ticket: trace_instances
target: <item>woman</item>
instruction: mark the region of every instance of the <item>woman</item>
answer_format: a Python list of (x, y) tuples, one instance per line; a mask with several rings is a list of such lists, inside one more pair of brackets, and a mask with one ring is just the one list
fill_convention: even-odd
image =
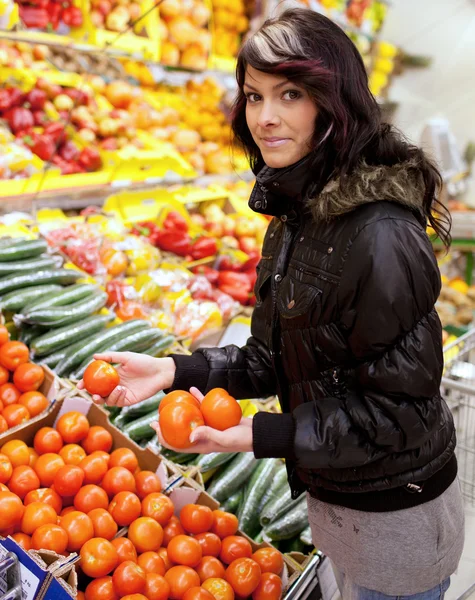
[(443, 362), (440, 322), (434, 307), (440, 290), (440, 276), (426, 229), (427, 222), (448, 245), (450, 220), (437, 210), (436, 196), (441, 182), (438, 171), (419, 149), (410, 145), (388, 125), (381, 124), (379, 108), (368, 89), (367, 74), (357, 49), (341, 30), (322, 15), (298, 8), (268, 22), (244, 44), (238, 59), (237, 76), (239, 89), (233, 117), (234, 134), (246, 150), (258, 179), (249, 201), (253, 211), (274, 216), (264, 242), (255, 290), (257, 302), (252, 321), (252, 336), (245, 347), (206, 348), (189, 355), (156, 360), (130, 353), (102, 355), (98, 358), (120, 363), (121, 386), (109, 397), (108, 404), (126, 405), (138, 402), (161, 389), (188, 389), (192, 385), (203, 393), (220, 386), (239, 399), (278, 394), (284, 414), (261, 413), (222, 433), (203, 427), (191, 434), (195, 452), (252, 451), (258, 457), (285, 457), (294, 498), (306, 490), (314, 543), (332, 559), (343, 598), (383, 598), (401, 596), (427, 600), (443, 597), (459, 561), (463, 544), (463, 510), (457, 475), (454, 426), (450, 412), (439, 393)]

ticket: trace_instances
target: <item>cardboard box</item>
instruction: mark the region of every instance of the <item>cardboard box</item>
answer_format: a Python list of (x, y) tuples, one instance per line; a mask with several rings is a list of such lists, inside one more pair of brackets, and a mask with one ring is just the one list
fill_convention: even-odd
[[(74, 553), (65, 558), (49, 551), (24, 551), (11, 537), (0, 540), (0, 559), (4, 558), (9, 552), (13, 552), (18, 558), (20, 565), (20, 575), (22, 590), (22, 600), (43, 600), (47, 599), (62, 600), (69, 600), (76, 597), (77, 591), (77, 578), (74, 566), (78, 559), (78, 555)], [(6, 591), (6, 573), (0, 576), (0, 592)]]

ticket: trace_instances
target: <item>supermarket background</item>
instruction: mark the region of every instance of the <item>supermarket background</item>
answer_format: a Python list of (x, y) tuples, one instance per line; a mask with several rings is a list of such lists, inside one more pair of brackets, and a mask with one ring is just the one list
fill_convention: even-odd
[[(6, 489), (19, 494), (22, 506), (42, 502), (15, 524), (0, 516), (0, 534), (14, 536), (0, 542), (0, 593), (17, 588), (16, 563), (6, 571), (8, 550), (20, 559), (24, 598), (114, 598), (111, 580), (92, 585), (84, 550), (88, 530), (111, 539), (118, 534), (122, 553), (131, 545), (144, 552), (136, 519), (151, 515), (165, 529), (165, 540), (180, 532), (180, 524), (170, 516), (192, 502), (216, 511), (218, 502), (239, 518), (239, 532), (252, 538), (252, 549), (273, 544), (282, 552), (285, 564), (279, 582), (287, 599), (331, 598), (334, 587), (326, 559), (312, 549), (304, 498), (291, 501), (281, 461), (257, 461), (246, 455), (197, 456), (161, 450), (150, 426), (162, 397), (161, 393), (130, 409), (106, 411), (92, 404), (88, 395), (75, 388), (95, 352), (105, 349), (138, 351), (153, 357), (188, 352), (197, 346), (245, 342), (255, 299), (252, 290), (267, 219), (251, 213), (246, 204), (254, 181), (243, 155), (231, 146), (228, 120), (235, 88), (233, 69), (241, 40), (268, 16), (297, 3), (322, 12), (341, 25), (357, 45), (368, 68), (370, 85), (388, 120), (394, 122), (411, 140), (426, 147), (439, 162), (445, 181), (443, 200), (452, 210), (454, 243), (446, 256), (433, 238), (443, 276), (443, 290), (437, 306), (444, 327), (446, 363), (443, 391), (453, 410), (458, 430), (460, 475), (467, 504), (467, 544), (462, 561), (447, 598), (468, 598), (475, 593), (475, 315), (474, 255), (475, 247), (474, 121), (475, 7), (474, 1), (432, 2), (428, 0), (305, 0), (282, 3), (273, 0), (21, 0), (0, 0), (0, 307), (4, 328), (0, 328), (0, 510)], [(82, 515), (94, 507), (102, 516), (61, 519), (68, 539), (62, 548), (61, 535), (33, 535), (40, 525), (51, 528), (56, 515), (73, 505)], [(79, 492), (54, 478), (64, 465), (80, 465), (86, 476)], [(242, 402), (245, 416), (260, 410), (279, 411), (278, 401), (274, 398)], [(145, 500), (147, 494), (162, 491), (159, 517)], [(163, 553), (146, 564), (151, 569), (166, 563), (167, 551), (157, 546), (149, 550)], [(96, 450), (114, 451), (107, 467), (91, 455)], [(152, 600), (160, 600), (159, 591), (141, 587), (135, 588)], [(119, 507), (108, 504), (120, 489), (125, 494)], [(106, 472), (105, 499), (93, 486), (101, 482)], [(125, 469), (119, 482), (109, 474), (113, 468)], [(136, 466), (159, 477), (138, 476)]]

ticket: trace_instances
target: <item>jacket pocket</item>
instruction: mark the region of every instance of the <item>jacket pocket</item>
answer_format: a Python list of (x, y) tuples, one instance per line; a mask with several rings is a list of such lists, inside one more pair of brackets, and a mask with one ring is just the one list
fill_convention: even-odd
[(315, 305), (321, 303), (322, 290), (314, 286), (299, 281), (288, 275), (283, 280), (278, 295), (278, 304), (279, 312), (284, 319), (291, 319), (305, 315), (314, 310)]
[(261, 304), (269, 292), (270, 290), (271, 272), (262, 266), (258, 266), (258, 273), (256, 283), (254, 288), (254, 292), (256, 297), (257, 304)]

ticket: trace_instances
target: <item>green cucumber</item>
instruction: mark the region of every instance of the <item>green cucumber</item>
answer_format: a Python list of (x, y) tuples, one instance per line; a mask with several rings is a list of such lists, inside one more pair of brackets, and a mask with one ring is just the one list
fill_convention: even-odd
[(281, 488), (288, 486), (287, 477), (287, 471), (285, 466), (282, 462), (282, 466), (278, 467), (274, 475), (274, 478), (271, 484), (265, 492), (261, 499), (258, 509), (259, 515), (261, 512), (265, 505), (278, 494), (280, 493)]
[(150, 440), (154, 436), (155, 432), (150, 426), (152, 422), (158, 420), (158, 415), (156, 410), (153, 410), (145, 415), (127, 424), (122, 431), (135, 442), (142, 439), (146, 439)]
[[(98, 354), (104, 351), (111, 352), (118, 352), (131, 351), (140, 353), (144, 349), (150, 346), (151, 343), (155, 343), (157, 339), (162, 337), (163, 333), (157, 329), (150, 328), (142, 331), (135, 332), (119, 340), (115, 343), (111, 345), (107, 343), (97, 350)], [(81, 364), (78, 369), (71, 373), (71, 378), (78, 380), (82, 378), (87, 367), (91, 363), (93, 359), (92, 357), (87, 357)]]
[(43, 357), (40, 359), (36, 359), (34, 363), (41, 365), (45, 365), (49, 367), (54, 370), (60, 361), (64, 359), (67, 354), (68, 348), (63, 348), (63, 349)]
[(281, 499), (282, 503), (275, 511), (269, 523), (272, 523), (273, 521), (278, 519), (284, 515), (288, 512), (293, 510), (299, 503), (305, 495), (305, 493), (301, 494), (297, 499), (293, 499), (289, 489), (289, 494), (284, 495)]
[(59, 363), (56, 369), (57, 374), (61, 377), (68, 373), (88, 357), (96, 353), (97, 349), (102, 347), (106, 341), (111, 345), (129, 333), (150, 327), (149, 322), (142, 320), (131, 320), (109, 328), (93, 337), (89, 342), (81, 342), (81, 347), (72, 349), (70, 353)]
[(237, 453), (212, 453), (201, 455), (197, 462), (197, 465), (203, 473), (212, 470), (229, 462), (235, 457)]
[(177, 341), (174, 335), (169, 334), (165, 335), (146, 350), (142, 353), (144, 354), (155, 357), (161, 356), (168, 351), (171, 346)]
[(261, 499), (265, 492), (271, 484), (273, 479), (277, 461), (273, 459), (260, 460), (258, 466), (253, 473), (246, 486), (244, 493), (244, 499), (239, 509), (238, 516), (241, 531), (252, 537), (258, 532), (260, 528), (258, 507)]
[(257, 464), (257, 461), (252, 452), (247, 453), (240, 453), (230, 462), (218, 477), (214, 477), (212, 482), (207, 491), (212, 496), (213, 496), (219, 503), (237, 491), (250, 476)]
[(71, 304), (83, 299), (91, 296), (99, 290), (98, 286), (89, 284), (75, 284), (62, 289), (59, 293), (52, 293), (47, 296), (38, 299), (25, 306), (24, 310), (21, 312), (26, 316), (34, 310), (42, 308), (49, 308), (57, 306), (62, 306)]
[(48, 285), (44, 285), (29, 287), (22, 290), (15, 290), (4, 295), (0, 299), (0, 310), (7, 311), (18, 311), (24, 308), (27, 304), (52, 292), (58, 292), (63, 289), (60, 285), (54, 284), (50, 284)]
[(0, 262), (0, 277), (16, 273), (23, 273), (48, 268), (46, 269), (53, 268), (60, 265), (61, 263), (58, 264), (58, 259), (48, 255), (44, 255), (33, 259), (26, 259), (18, 261), (4, 262)]
[(105, 315), (94, 315), (81, 320), (75, 324), (52, 330), (34, 339), (30, 347), (33, 356), (43, 356), (59, 350), (69, 345), (71, 340), (79, 341), (91, 336), (91, 335), (103, 330), (107, 323), (113, 320), (114, 315), (110, 313)]
[(300, 539), (302, 543), (306, 546), (311, 546), (313, 545), (311, 529), (309, 525), (308, 527), (303, 530), (300, 534)]
[(260, 544), (265, 541), (263, 536), (264, 532), (262, 528), (254, 538), (254, 541), (258, 544)]
[(77, 270), (73, 269), (60, 268), (62, 269), (46, 270), (46, 269), (33, 272), (9, 275), (0, 280), (0, 295), (11, 291), (42, 284), (59, 283), (64, 285), (74, 283), (84, 275)]
[(262, 526), (267, 525), (275, 516), (278, 510), (284, 509), (285, 510), (292, 500), (290, 486), (289, 488), (288, 484), (279, 489), (274, 498), (267, 502), (260, 513), (260, 522)]
[(162, 447), (159, 452), (166, 458), (172, 462), (176, 464), (183, 465), (188, 465), (194, 461), (197, 455), (193, 453), (179, 453)]
[(304, 494), (301, 498), (299, 503), (290, 511), (286, 512), (284, 515), (268, 524), (264, 529), (264, 535), (274, 541), (290, 539), (300, 534), (305, 529), (308, 527), (308, 513), (306, 495)]
[(305, 549), (305, 545), (301, 540), (299, 536), (296, 536), (287, 543), (287, 548), (286, 552), (296, 552), (303, 553)]
[(46, 241), (42, 239), (35, 239), (31, 240), (13, 240), (7, 245), (2, 245), (0, 248), (0, 262), (9, 262), (36, 257), (47, 251), (48, 245)]
[(99, 291), (89, 297), (64, 307), (60, 306), (49, 308), (43, 308), (32, 311), (24, 317), (25, 322), (54, 328), (63, 327), (67, 325), (75, 323), (91, 315), (105, 306), (108, 298), (107, 292)]
[(220, 508), (221, 510), (235, 514), (237, 513), (242, 503), (244, 492), (242, 488), (235, 493), (223, 501)]
[(40, 326), (27, 326), (20, 328), (18, 340), (29, 346), (31, 342), (34, 338), (39, 336), (45, 333), (45, 328)]
[(155, 394), (147, 399), (134, 405), (129, 406), (122, 408), (120, 414), (126, 418), (126, 420), (130, 421), (149, 413), (153, 410), (158, 411), (159, 406), (161, 401), (165, 395), (164, 391), (160, 391)]

